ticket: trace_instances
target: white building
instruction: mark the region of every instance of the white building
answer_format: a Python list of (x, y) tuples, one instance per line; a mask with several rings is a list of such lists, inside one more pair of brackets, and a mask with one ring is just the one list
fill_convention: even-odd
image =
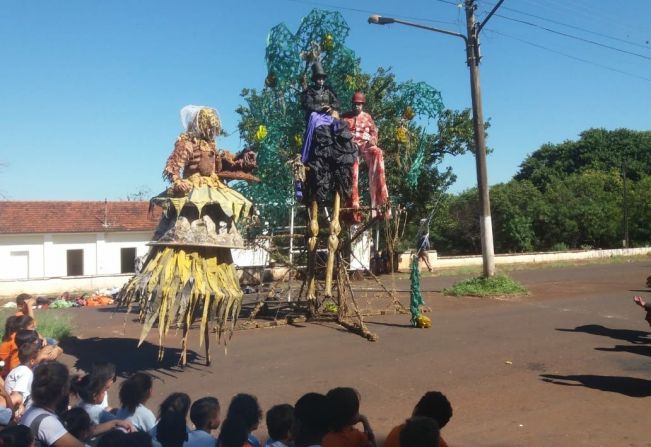
[(63, 201), (1, 201), (0, 206), (0, 296), (10, 296), (21, 292), (36, 293), (55, 293), (80, 289), (93, 289), (120, 286), (133, 274), (135, 257), (144, 255), (148, 249), (146, 245), (151, 239), (161, 212), (157, 207), (152, 215), (148, 211), (149, 203), (138, 201), (101, 202)]

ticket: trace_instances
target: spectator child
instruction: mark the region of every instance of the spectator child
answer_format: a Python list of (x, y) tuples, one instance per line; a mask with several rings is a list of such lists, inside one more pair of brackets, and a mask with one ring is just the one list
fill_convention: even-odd
[(85, 441), (90, 437), (92, 426), (92, 422), (87, 412), (83, 409), (79, 407), (69, 409), (61, 415), (61, 420), (67, 431), (77, 439), (81, 441)]
[[(360, 400), (359, 399), (359, 393), (353, 388), (342, 387), (330, 390), (326, 395), (332, 412), (330, 420), (330, 430), (325, 436), (322, 441), (322, 447), (375, 447), (375, 437), (366, 417), (359, 413)], [(357, 423), (361, 423), (363, 427), (363, 432), (354, 427)]]
[(184, 393), (171, 393), (160, 405), (158, 422), (150, 432), (153, 439), (153, 445), (157, 447), (182, 447), (184, 443), (188, 440), (188, 432), (186, 420), (190, 405), (190, 399), (188, 395)]
[(100, 424), (117, 419), (115, 415), (105, 410), (102, 403), (106, 390), (107, 385), (103, 377), (90, 373), (83, 376), (75, 378), (71, 384), (72, 392), (78, 396), (81, 401), (76, 405), (85, 410), (94, 424)]
[(403, 447), (438, 447), (440, 444), (439, 428), (435, 420), (429, 417), (415, 416), (407, 420), (400, 432), (400, 445)]
[(29, 316), (34, 318), (33, 307), (35, 300), (32, 295), (24, 293), (20, 293), (16, 298), (17, 311), (15, 314), (17, 317), (22, 316)]
[[(69, 373), (67, 367), (60, 363), (54, 361), (42, 364), (35, 368), (31, 394), (32, 404), (21, 419), (21, 425), (25, 425), (31, 429), (36, 439), (43, 445), (48, 445), (56, 447), (84, 447), (84, 444), (68, 432), (52, 409), (57, 408), (61, 402), (67, 398), (69, 390)], [(129, 422), (114, 420), (109, 422), (91, 427), (91, 436), (96, 436), (117, 427), (121, 427), (129, 431), (133, 431), (133, 426)]]
[[(440, 431), (449, 421), (453, 413), (451, 405), (445, 395), (437, 391), (431, 391), (424, 394), (413, 409), (412, 417), (419, 416), (428, 417), (435, 420)], [(400, 440), (400, 432), (404, 425), (402, 424), (393, 428), (385, 440), (384, 447), (402, 447)], [(439, 434), (439, 447), (447, 447), (447, 444)]]
[(36, 345), (39, 349), (39, 353), (36, 359), (37, 365), (41, 359), (41, 342), (36, 331), (32, 329), (27, 329), (24, 327), (26, 322), (28, 326), (35, 321), (30, 317), (27, 316), (23, 317), (17, 317), (15, 325), (17, 329), (14, 337), (14, 348), (9, 353), (5, 361), (4, 367), (2, 369), (2, 377), (5, 379), (11, 370), (20, 365), (20, 360), (18, 357), (18, 351), (23, 344), (27, 343)]
[(232, 398), (229, 407), (226, 420), (235, 419), (242, 421), (246, 428), (247, 434), (246, 442), (253, 447), (261, 447), (259, 440), (251, 433), (257, 429), (262, 416), (262, 411), (255, 396), (248, 394), (241, 393)]
[(292, 433), (295, 447), (309, 447), (320, 446), (323, 438), (328, 431), (329, 418), (330, 418), (329, 402), (325, 395), (314, 393), (307, 393), (298, 400), (294, 407), (294, 425), (292, 429)]
[(266, 414), (266, 422), (269, 438), (264, 447), (288, 447), (292, 441), (292, 437), (290, 431), (294, 421), (294, 408), (288, 404), (282, 404), (272, 407)]
[(108, 391), (115, 382), (116, 380), (116, 369), (114, 364), (109, 362), (96, 362), (92, 364), (91, 375), (96, 378), (97, 381), (105, 383), (105, 393), (101, 405), (104, 410), (111, 412), (113, 411), (108, 402)]
[[(17, 329), (17, 325), (16, 325), (18, 317), (14, 316), (9, 316), (5, 322), (5, 326), (4, 333), (2, 339), (2, 343), (0, 343), (0, 360), (6, 364), (11, 352), (17, 350), (15, 342), (15, 337)], [(4, 369), (4, 365), (2, 365), (3, 371)]]
[(212, 436), (211, 432), (219, 427), (220, 423), (220, 406), (217, 398), (211, 397), (204, 397), (194, 402), (191, 407), (190, 412), (190, 418), (196, 429), (189, 433), (187, 447), (215, 447), (217, 440)]
[(135, 373), (121, 384), (119, 395), (122, 407), (116, 413), (116, 418), (129, 420), (139, 431), (148, 432), (153, 429), (156, 423), (155, 414), (144, 405), (151, 396), (152, 392), (152, 378), (148, 374), (142, 373)]
[(33, 375), (32, 369), (36, 363), (37, 356), (40, 348), (34, 343), (25, 343), (20, 347), (19, 352), (20, 365), (11, 370), (5, 381), (5, 391), (9, 394), (13, 408), (21, 408), (20, 414), (22, 415), (22, 410), (31, 404), (30, 397), (32, 385)]
[(236, 418), (227, 418), (224, 421), (222, 425), (218, 441), (218, 447), (253, 447), (247, 440), (249, 434), (247, 426), (242, 419)]

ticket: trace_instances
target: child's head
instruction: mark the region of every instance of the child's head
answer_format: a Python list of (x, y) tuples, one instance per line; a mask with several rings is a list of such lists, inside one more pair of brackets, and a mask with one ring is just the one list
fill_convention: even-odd
[(205, 397), (200, 399), (199, 399), (192, 404), (190, 411), (190, 418), (196, 429), (204, 430), (209, 432), (219, 427), (220, 423), (220, 406), (217, 398), (213, 397)]
[(290, 430), (294, 421), (294, 408), (288, 404), (281, 404), (272, 407), (266, 414), (266, 423), (269, 437), (275, 441), (290, 441), (291, 437)]
[(333, 411), (330, 421), (330, 428), (334, 431), (340, 431), (345, 427), (353, 424), (357, 422), (359, 415), (359, 408), (360, 402), (358, 393), (355, 389), (347, 387), (339, 387), (329, 391), (326, 396)]
[(187, 439), (186, 420), (191, 401), (188, 395), (184, 393), (172, 393), (161, 403), (159, 413), (159, 422), (157, 426), (156, 438), (164, 447), (181, 447)]
[(135, 373), (127, 379), (121, 384), (119, 395), (120, 401), (122, 406), (132, 413), (134, 412), (139, 404), (143, 404), (151, 397), (152, 385), (152, 379), (150, 375), (143, 373)]
[(75, 394), (86, 404), (100, 404), (103, 400), (106, 389), (105, 381), (100, 377), (95, 376), (91, 373), (83, 376), (78, 376), (74, 378), (71, 384), (71, 391)]
[(32, 300), (33, 296), (29, 294), (25, 293), (20, 293), (16, 298), (16, 303), (19, 308), (24, 305), (27, 300)]
[(231, 401), (226, 418), (236, 418), (241, 420), (246, 424), (249, 433), (257, 428), (262, 417), (262, 411), (255, 396), (242, 393), (236, 395)]
[(438, 447), (440, 435), (438, 426), (435, 420), (429, 417), (415, 416), (407, 420), (400, 432), (400, 447)]
[(21, 364), (27, 366), (31, 368), (36, 364), (36, 360), (39, 352), (40, 347), (34, 343), (26, 343), (19, 347), (18, 353), (18, 357)]
[(61, 415), (62, 422), (67, 431), (80, 441), (84, 441), (90, 436), (92, 423), (89, 414), (83, 409), (79, 407), (75, 407), (68, 410)]
[(443, 428), (451, 418), (453, 413), (451, 405), (448, 399), (441, 392), (435, 391), (431, 391), (424, 394), (416, 405), (412, 414), (414, 416), (422, 416), (434, 419), (437, 423), (439, 428)]
[(15, 325), (17, 330), (35, 330), (36, 328), (34, 319), (28, 315), (24, 315), (16, 317)]
[(115, 382), (117, 377), (116, 372), (116, 368), (114, 364), (109, 362), (96, 362), (92, 365), (90, 374), (99, 381), (104, 381), (107, 390)]
[(3, 341), (6, 341), (10, 339), (13, 334), (17, 331), (16, 320), (17, 322), (18, 317), (12, 315), (7, 318), (5, 322), (5, 326), (3, 338)]
[(238, 418), (231, 418), (227, 417), (222, 425), (219, 437), (219, 447), (241, 447), (246, 443), (249, 432), (248, 428), (243, 420)]
[(15, 339), (15, 343), (18, 349), (25, 343), (33, 344), (38, 344), (40, 348), (40, 339), (37, 332), (35, 330), (23, 329), (19, 329), (16, 333)]
[(329, 426), (330, 410), (329, 400), (326, 396), (316, 393), (307, 393), (296, 402), (294, 409), (294, 424), (292, 428), (292, 433), (296, 442), (306, 442), (319, 444), (322, 438), (328, 431)]
[(67, 367), (59, 362), (54, 361), (44, 363), (35, 368), (31, 392), (32, 401), (36, 406), (48, 408), (55, 408), (59, 403), (67, 398), (69, 390), (69, 373)]
[(3, 429), (0, 433), (0, 445), (5, 446), (30, 446), (34, 445), (35, 438), (30, 428), (24, 425), (14, 425)]
[(105, 447), (124, 446), (126, 442), (127, 438), (127, 434), (121, 430), (117, 429), (112, 429), (100, 437), (96, 447)]

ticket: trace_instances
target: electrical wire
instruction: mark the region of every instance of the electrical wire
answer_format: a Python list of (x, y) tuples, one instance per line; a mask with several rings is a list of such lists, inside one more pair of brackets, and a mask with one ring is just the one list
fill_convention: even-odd
[(651, 78), (646, 77), (633, 73), (622, 70), (596, 62), (556, 50), (516, 36), (505, 33), (492, 29), (488, 30), (496, 34), (519, 41), (528, 45), (554, 53), (578, 61), (602, 68), (611, 71), (626, 75), (632, 77), (651, 82)]
[(548, 32), (570, 38), (614, 51), (639, 57), (644, 59), (651, 60), (651, 57), (641, 54), (604, 44), (595, 41), (559, 31), (531, 22), (510, 17), (495, 13), (494, 16), (541, 29)]
[(567, 23), (562, 22), (541, 16), (505, 6), (501, 6), (501, 9), (511, 11), (522, 15), (531, 17), (569, 28), (605, 38), (627, 44), (646, 49), (647, 50), (651, 50), (651, 46), (635, 42), (599, 32), (591, 30)]

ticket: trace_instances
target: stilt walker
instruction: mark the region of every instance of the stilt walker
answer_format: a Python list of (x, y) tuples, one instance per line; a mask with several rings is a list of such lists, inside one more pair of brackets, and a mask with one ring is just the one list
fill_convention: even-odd
[(241, 307), (242, 293), (230, 250), (244, 246), (235, 224), (240, 218), (248, 217), (252, 204), (244, 196), (225, 185), (220, 177), (258, 181), (250, 172), (256, 165), (255, 152), (246, 150), (235, 156), (226, 151), (217, 151), (215, 137), (221, 132), (221, 123), (215, 110), (207, 107), (187, 106), (181, 110), (181, 118), (185, 131), (177, 139), (174, 150), (167, 161), (162, 176), (172, 184), (167, 190), (151, 199), (151, 206), (159, 206), (164, 210), (142, 270), (125, 285), (119, 294), (118, 303), (130, 309), (136, 303), (140, 308), (140, 321), (144, 324), (140, 339), (141, 344), (154, 324), (158, 324), (160, 349), (159, 358), (163, 355), (162, 342), (170, 327), (182, 328), (183, 334), (180, 364), (186, 364), (188, 331), (197, 317), (200, 321), (200, 343), (206, 343), (206, 363), (210, 363), (209, 341), (210, 323), (214, 323), (218, 339), (227, 331), (231, 333)]

